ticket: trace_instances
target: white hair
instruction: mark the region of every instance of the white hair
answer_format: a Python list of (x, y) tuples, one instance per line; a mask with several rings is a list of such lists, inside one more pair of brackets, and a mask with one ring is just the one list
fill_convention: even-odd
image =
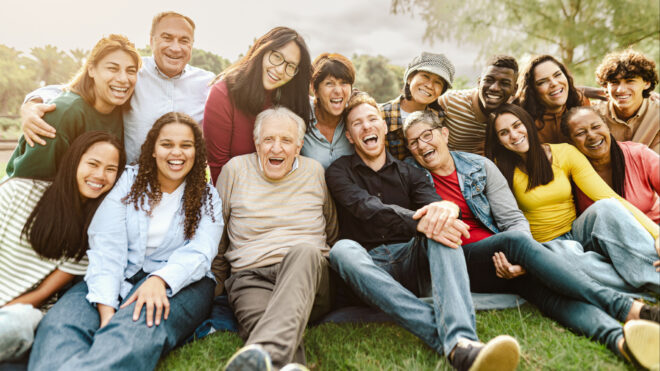
[(260, 143), (261, 139), (260, 137), (261, 127), (264, 121), (269, 118), (284, 120), (288, 119), (292, 121), (297, 125), (298, 139), (298, 145), (302, 145), (304, 140), (304, 136), (306, 129), (306, 125), (303, 119), (286, 107), (280, 106), (275, 106), (275, 107), (267, 109), (258, 114), (256, 118), (253, 134), (253, 138), (256, 145)]

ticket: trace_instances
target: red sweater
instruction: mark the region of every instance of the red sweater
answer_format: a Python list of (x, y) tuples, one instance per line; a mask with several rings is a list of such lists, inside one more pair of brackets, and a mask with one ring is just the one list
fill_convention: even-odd
[[(214, 185), (223, 167), (232, 157), (255, 152), (253, 137), (254, 122), (256, 116), (239, 110), (233, 103), (225, 81), (221, 80), (212, 86), (206, 104), (204, 113), (203, 128), (207, 151), (207, 158), (211, 173), (211, 178)], [(270, 99), (266, 98), (264, 109), (270, 107)]]

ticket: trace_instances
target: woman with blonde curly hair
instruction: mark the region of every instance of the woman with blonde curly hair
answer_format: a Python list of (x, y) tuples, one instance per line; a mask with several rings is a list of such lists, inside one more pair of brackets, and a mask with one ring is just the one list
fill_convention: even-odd
[(126, 108), (134, 90), (138, 71), (141, 66), (141, 59), (133, 44), (123, 35), (112, 34), (99, 40), (87, 57), (82, 67), (66, 88), (64, 92), (52, 101), (58, 108), (44, 115), (43, 119), (57, 130), (57, 137), (45, 139), (47, 145), (30, 147), (22, 135), (18, 145), (8, 163), (6, 172), (9, 177), (22, 177), (34, 179), (52, 180), (68, 147), (77, 137), (86, 132), (94, 130), (106, 131), (119, 138), (123, 138), (123, 125), (122, 108)]
[(160, 356), (171, 350), (189, 335), (209, 314), (215, 284), (210, 269), (212, 260), (215, 256), (222, 231), (221, 202), (215, 189), (205, 182), (206, 150), (201, 131), (193, 118), (181, 113), (167, 113), (157, 120), (148, 134), (137, 165), (128, 167), (99, 208), (89, 228), (89, 266), (84, 280), (66, 293), (44, 318), (38, 330), (30, 360), (31, 369), (126, 369), (154, 369)]

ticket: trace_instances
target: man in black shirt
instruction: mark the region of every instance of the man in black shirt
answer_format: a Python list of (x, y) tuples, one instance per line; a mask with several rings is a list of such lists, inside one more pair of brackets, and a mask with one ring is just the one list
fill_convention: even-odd
[[(476, 333), (475, 314), (471, 298), (465, 260), (460, 245), (462, 236), (469, 236), (467, 225), (458, 219), (458, 207), (453, 203), (441, 200), (423, 172), (392, 157), (385, 149), (385, 136), (387, 128), (375, 101), (365, 93), (358, 93), (351, 98), (345, 111), (346, 134), (348, 139), (355, 146), (356, 154), (338, 159), (326, 171), (326, 181), (337, 206), (341, 240), (334, 245), (330, 253), (330, 264), (364, 301), (381, 309), (439, 353), (447, 355), (453, 366), (460, 370), (478, 370), (482, 369), (515, 370), (519, 359), (519, 348), (516, 340), (508, 336), (499, 336), (485, 344), (479, 342)], [(432, 292), (433, 306), (424, 302), (417, 297)]]

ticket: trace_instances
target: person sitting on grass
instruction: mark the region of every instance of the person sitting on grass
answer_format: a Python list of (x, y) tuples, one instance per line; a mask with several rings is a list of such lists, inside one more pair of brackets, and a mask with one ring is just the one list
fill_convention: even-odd
[(387, 125), (386, 144), (389, 153), (397, 159), (402, 160), (410, 154), (405, 144), (405, 139), (403, 135), (403, 124), (406, 118), (410, 113), (420, 110), (430, 110), (439, 115), (444, 115), (437, 101), (440, 96), (452, 86), (455, 70), (454, 66), (445, 55), (426, 52), (422, 52), (421, 54), (413, 58), (408, 65), (403, 78), (404, 86), (402, 95), (386, 103), (380, 105), (380, 110)]
[(608, 101), (600, 102), (595, 106), (610, 129), (614, 138), (619, 141), (631, 141), (643, 144), (660, 154), (660, 104), (657, 99), (653, 100), (650, 96), (658, 82), (658, 75), (655, 62), (643, 54), (633, 50), (612, 53), (606, 56), (596, 70), (596, 77), (599, 84), (606, 89)]
[[(533, 239), (527, 221), (518, 207), (504, 177), (491, 161), (481, 156), (464, 152), (450, 152), (448, 148), (449, 132), (440, 118), (427, 112), (419, 111), (410, 115), (404, 124), (404, 132), (414, 160), (409, 162), (426, 170), (429, 181), (441, 197), (460, 206), (463, 221), (470, 226), (470, 238), (462, 238), (462, 249), (466, 260), (471, 292), (514, 292), (540, 308), (542, 312), (564, 325), (606, 345), (616, 354), (635, 357), (643, 362), (653, 356), (654, 347), (644, 343), (656, 339), (655, 352), (660, 346), (660, 324), (638, 320), (641, 311), (653, 310), (626, 296), (596, 283), (571, 262), (547, 249)], [(619, 320), (628, 322), (622, 329)]]
[(106, 132), (90, 131), (76, 138), (63, 156), (61, 165), (53, 182), (16, 177), (8, 179), (0, 184), (0, 264), (0, 362), (20, 359), (31, 347), (35, 330), (45, 311), (52, 305), (58, 292), (64, 288), (77, 276), (84, 275), (87, 265), (87, 228), (97, 208), (123, 169), (125, 162), (124, 150), (117, 138)]
[(247, 346), (237, 352), (226, 365), (226, 370), (269, 370), (272, 365), (279, 369), (294, 361), (301, 370), (306, 361), (301, 339), (308, 320), (318, 318), (330, 309), (329, 265), (327, 258), (329, 246), (337, 237), (337, 226), (335, 208), (324, 181), (324, 169), (317, 161), (299, 155), (303, 143), (305, 122), (289, 109), (280, 106), (263, 111), (256, 117), (253, 135), (256, 153), (234, 157), (223, 167), (217, 185), (223, 204), (222, 213), (227, 227), (220, 251), (231, 266), (231, 275), (224, 283), (239, 325), (239, 334), (246, 342)]
[(30, 370), (111, 370), (127, 369), (150, 370), (155, 368), (160, 357), (182, 342), (209, 315), (215, 284), (210, 270), (211, 262), (217, 253), (223, 225), (220, 213), (222, 207), (215, 189), (206, 182), (206, 166), (205, 145), (198, 123), (185, 114), (172, 112), (164, 115), (155, 122), (143, 145), (138, 165), (129, 166), (100, 206), (89, 227), (89, 266), (84, 280), (67, 291), (46, 315), (38, 328), (29, 363)]
[[(469, 237), (468, 226), (458, 218), (459, 210), (456, 204), (442, 200), (427, 180), (423, 171), (396, 159), (385, 150), (387, 126), (375, 101), (367, 93), (357, 93), (349, 101), (345, 116), (347, 138), (355, 147), (355, 154), (338, 159), (326, 171), (326, 182), (337, 205), (341, 240), (334, 244), (330, 252), (330, 265), (363, 301), (385, 312), (399, 324), (420, 338), (437, 353), (447, 356), (453, 367), (459, 370), (515, 370), (519, 360), (519, 345), (511, 336), (499, 336), (485, 344), (478, 342), (473, 304), (469, 290), (468, 275), (462, 251), (458, 249), (462, 236)], [(432, 292), (433, 304), (427, 304), (417, 297)]]
[(7, 165), (6, 172), (8, 177), (25, 177), (52, 180), (56, 173), (63, 155), (67, 148), (79, 135), (92, 130), (106, 131), (123, 139), (123, 126), (122, 111), (131, 97), (136, 83), (138, 70), (141, 65), (141, 59), (133, 44), (125, 36), (112, 34), (101, 39), (90, 52), (80, 70), (69, 84), (67, 90), (52, 101), (57, 105), (58, 109), (45, 115), (44, 120), (59, 131), (55, 139), (47, 139), (45, 146), (29, 147), (26, 135), (20, 137), (18, 144)]

